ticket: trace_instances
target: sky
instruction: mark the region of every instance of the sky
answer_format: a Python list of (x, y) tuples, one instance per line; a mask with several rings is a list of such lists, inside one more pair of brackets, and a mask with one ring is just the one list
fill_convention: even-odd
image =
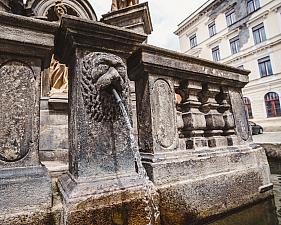
[[(208, 0), (175, 0), (171, 1), (167, 0), (146, 0), (149, 4), (150, 13), (152, 18), (153, 32), (149, 37), (148, 42), (150, 44), (166, 48), (173, 50), (179, 51), (179, 42), (178, 37), (173, 33), (177, 29), (177, 25), (193, 12)], [(98, 19), (100, 19), (102, 14), (104, 14), (110, 11), (111, 4), (112, 0), (90, 0), (95, 11), (97, 15)], [(144, 0), (140, 0), (140, 3), (145, 2)]]

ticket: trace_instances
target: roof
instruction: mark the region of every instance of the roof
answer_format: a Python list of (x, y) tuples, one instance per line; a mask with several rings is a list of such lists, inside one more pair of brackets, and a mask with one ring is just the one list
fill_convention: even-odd
[(178, 29), (174, 32), (177, 36), (184, 28), (185, 30), (185, 27), (189, 22), (193, 20), (209, 7), (218, 0), (207, 0), (207, 1), (191, 14), (181, 22), (178, 25)]

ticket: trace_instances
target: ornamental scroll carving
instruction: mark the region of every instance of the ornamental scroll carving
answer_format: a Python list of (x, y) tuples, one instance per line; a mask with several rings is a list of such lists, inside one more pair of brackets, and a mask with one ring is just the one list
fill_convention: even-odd
[(0, 67), (0, 144), (0, 160), (8, 162), (18, 161), (28, 154), (30, 146), (29, 146), (32, 141), (32, 122), (33, 112), (31, 111), (34, 107), (34, 103), (36, 99), (35, 92), (36, 94), (36, 87), (34, 74), (31, 68), (20, 62), (10, 61)]
[(119, 107), (116, 102), (112, 93), (112, 88), (116, 89), (122, 97), (123, 101), (127, 102), (129, 95), (129, 88), (127, 75), (127, 71), (126, 67), (121, 58), (111, 54), (98, 52), (94, 52), (89, 54), (85, 56), (82, 62), (82, 81), (81, 79), (82, 88), (81, 89), (85, 107), (88, 115), (91, 119), (98, 122), (107, 121), (114, 121), (121, 115)]

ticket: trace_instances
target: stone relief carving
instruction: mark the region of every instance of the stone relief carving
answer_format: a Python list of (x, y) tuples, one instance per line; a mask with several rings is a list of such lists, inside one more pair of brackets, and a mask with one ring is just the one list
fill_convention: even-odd
[(59, 19), (60, 21), (62, 17), (62, 16), (67, 14), (67, 9), (65, 5), (63, 4), (62, 0), (58, 0), (58, 2), (57, 0), (54, 7), (54, 11), (56, 15)]
[(165, 148), (168, 148), (172, 146), (175, 140), (176, 135), (175, 113), (175, 105), (171, 104), (174, 102), (174, 95), (168, 82), (162, 79), (159, 79), (155, 81), (153, 88), (153, 98), (154, 110), (153, 115), (157, 129), (157, 139), (160, 145)]
[(242, 140), (246, 141), (249, 139), (250, 135), (249, 124), (247, 119), (247, 115), (244, 106), (243, 97), (241, 93), (235, 90), (230, 90), (229, 92), (231, 101), (232, 109), (234, 116), (235, 123), (236, 127), (237, 135), (241, 137)]
[(61, 94), (67, 95), (66, 94), (68, 91), (68, 69), (65, 64), (62, 64), (54, 58), (54, 56), (53, 55), (51, 62), (49, 72), (49, 77), (50, 85), (51, 89), (48, 95), (51, 96), (58, 94), (58, 95)]
[(129, 96), (129, 89), (126, 66), (120, 57), (111, 54), (105, 53), (96, 52), (88, 54), (84, 58), (82, 64), (82, 81), (81, 79), (82, 87), (82, 94), (86, 110), (90, 118), (98, 122), (107, 121), (114, 121), (120, 114), (120, 110), (113, 95), (111, 91), (114, 87), (121, 95), (123, 100), (126, 101)]
[(139, 0), (112, 0), (112, 2), (111, 11), (115, 11), (121, 9), (134, 5), (139, 4)]
[(32, 141), (32, 113), (30, 110), (35, 101), (34, 90), (35, 87), (34, 83), (35, 82), (34, 74), (31, 68), (20, 62), (11, 62), (11, 61), (1, 66), (0, 71), (0, 80), (1, 84), (0, 89), (0, 160), (10, 162), (19, 160), (25, 156), (26, 156), (29, 150), (29, 146)]

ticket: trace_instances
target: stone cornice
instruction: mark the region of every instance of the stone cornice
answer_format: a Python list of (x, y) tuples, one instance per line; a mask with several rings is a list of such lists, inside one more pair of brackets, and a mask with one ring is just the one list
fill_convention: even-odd
[(188, 79), (204, 81), (215, 82), (213, 83), (221, 82), (227, 85), (233, 85), (237, 86), (242, 87), (248, 82), (248, 75), (250, 71), (238, 69), (238, 68), (227, 66), (223, 64), (215, 63), (211, 61), (201, 59), (176, 52), (144, 44), (143, 44), (139, 50), (132, 55), (128, 60), (128, 67), (129, 75), (134, 73), (134, 77), (129, 78), (133, 80), (137, 80), (143, 75), (140, 71), (144, 70), (152, 74), (160, 74), (164, 76), (168, 76), (177, 77), (183, 79)]
[(1, 23), (0, 30), (0, 43), (2, 52), (13, 53), (17, 52), (19, 54), (27, 56), (28, 55), (44, 59), (53, 53), (54, 47), (54, 37), (59, 27), (58, 24), (39, 20), (22, 16), (15, 15), (8, 13), (0, 12), (0, 19)]
[(123, 28), (105, 24), (100, 22), (92, 21), (70, 16), (64, 16), (62, 19), (60, 30), (56, 38), (57, 48), (57, 54), (62, 62), (68, 61), (68, 57), (70, 57), (77, 48), (84, 49), (90, 49), (94, 51), (106, 51), (127, 58), (133, 51), (137, 49), (139, 45), (147, 39), (147, 35), (146, 35)]

